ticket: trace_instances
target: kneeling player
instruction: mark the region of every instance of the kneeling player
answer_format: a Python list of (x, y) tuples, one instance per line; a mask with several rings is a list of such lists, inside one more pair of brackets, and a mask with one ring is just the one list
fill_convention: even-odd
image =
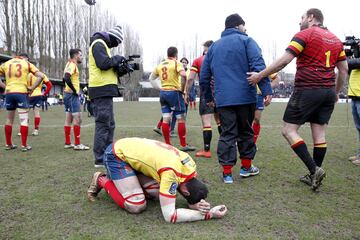
[[(93, 202), (103, 187), (117, 205), (131, 213), (139, 213), (146, 208), (146, 198), (152, 198), (159, 199), (163, 215), (165, 220), (172, 223), (202, 220), (207, 220), (213, 218), (221, 218), (227, 213), (227, 208), (223, 205), (217, 206), (210, 209), (210, 204), (204, 200), (207, 196), (208, 190), (205, 184), (196, 179), (196, 167), (195, 163), (189, 155), (171, 146), (158, 141), (148, 139), (136, 138), (125, 138), (117, 141), (107, 147), (104, 156), (104, 164), (107, 170), (107, 175), (100, 172), (95, 173), (87, 193), (89, 200)], [(175, 208), (177, 190), (187, 201), (190, 209), (179, 208)]]

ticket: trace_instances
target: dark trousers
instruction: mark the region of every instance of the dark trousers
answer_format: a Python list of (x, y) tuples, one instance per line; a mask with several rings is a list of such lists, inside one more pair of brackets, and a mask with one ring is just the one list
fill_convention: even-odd
[(115, 126), (113, 107), (113, 97), (104, 97), (100, 98), (93, 99), (93, 106), (95, 121), (95, 128), (94, 141), (93, 150), (96, 161), (102, 162), (104, 153), (107, 146), (113, 142)]
[(255, 104), (238, 105), (234, 106), (220, 107), (217, 108), (217, 112), (219, 113), (222, 130), (222, 132), (219, 138), (217, 152), (219, 164), (223, 166), (226, 165), (234, 166), (237, 162), (236, 141), (240, 157), (240, 158), (253, 159), (256, 153), (256, 146), (253, 140), (253, 134), (252, 124), (254, 117), (256, 104)]

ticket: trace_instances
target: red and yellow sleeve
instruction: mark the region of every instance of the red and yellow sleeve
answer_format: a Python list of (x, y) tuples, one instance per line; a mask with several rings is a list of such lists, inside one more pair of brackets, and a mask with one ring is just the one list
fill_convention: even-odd
[(337, 62), (346, 60), (346, 55), (344, 50), (342, 50), (339, 54), (337, 61)]
[(305, 32), (299, 32), (293, 37), (286, 50), (287, 51), (294, 55), (295, 57), (299, 55), (304, 49), (306, 45), (306, 37), (304, 33)]
[(36, 67), (34, 67), (36, 66), (31, 63), (29, 63), (29, 72), (33, 74), (34, 74), (40, 70)]
[(176, 196), (178, 184), (176, 177), (176, 175), (173, 171), (169, 170), (162, 173), (160, 177), (161, 178), (160, 183), (160, 185), (159, 194), (166, 197), (172, 198), (176, 198)]
[(0, 67), (0, 73), (1, 75), (5, 75), (5, 68), (4, 64), (1, 64)]

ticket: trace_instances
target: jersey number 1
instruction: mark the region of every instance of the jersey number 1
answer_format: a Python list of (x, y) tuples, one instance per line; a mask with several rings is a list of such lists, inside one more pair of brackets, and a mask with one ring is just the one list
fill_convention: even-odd
[(325, 51), (326, 59), (326, 67), (330, 67), (330, 59), (331, 51), (330, 50), (326, 52)]

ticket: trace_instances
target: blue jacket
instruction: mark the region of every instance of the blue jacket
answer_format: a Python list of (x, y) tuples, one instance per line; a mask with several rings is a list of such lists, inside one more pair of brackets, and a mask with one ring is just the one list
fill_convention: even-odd
[[(205, 98), (206, 103), (214, 100), (210, 83), (212, 76), (214, 79), (214, 94), (215, 102), (217, 107), (240, 105), (256, 103), (257, 95), (256, 86), (249, 85), (247, 78), (247, 72), (260, 72), (266, 67), (261, 54), (261, 50), (255, 41), (244, 33), (234, 28), (228, 28), (223, 31), (219, 40), (212, 44), (207, 53), (201, 68), (200, 79), (200, 86)], [(272, 95), (272, 91), (269, 78), (263, 78), (258, 84), (263, 96)]]

